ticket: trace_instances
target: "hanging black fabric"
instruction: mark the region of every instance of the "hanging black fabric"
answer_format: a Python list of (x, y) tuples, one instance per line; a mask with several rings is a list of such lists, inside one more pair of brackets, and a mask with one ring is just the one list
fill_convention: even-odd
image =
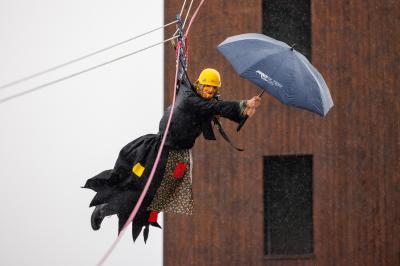
[[(195, 92), (191, 84), (182, 82), (176, 100), (176, 105), (163, 151), (152, 182), (141, 206), (136, 216), (132, 222), (132, 236), (134, 241), (145, 227), (144, 236), (146, 240), (149, 233), (148, 226), (152, 225), (148, 220), (150, 213), (148, 209), (165, 175), (165, 169), (169, 154), (171, 150), (188, 149), (192, 148), (197, 137), (202, 134), (209, 139), (216, 139), (212, 130), (211, 123), (215, 116), (222, 116), (238, 123), (243, 117), (238, 101), (222, 101), (215, 99), (205, 100)], [(107, 204), (109, 210), (113, 210), (110, 214), (117, 214), (119, 221), (119, 231), (123, 228), (139, 198), (149, 177), (152, 168), (166, 127), (171, 107), (169, 107), (161, 119), (158, 133), (142, 136), (125, 146), (121, 151), (113, 169), (104, 171), (87, 181), (84, 187), (89, 188), (97, 192), (90, 205), (95, 206), (103, 204)]]

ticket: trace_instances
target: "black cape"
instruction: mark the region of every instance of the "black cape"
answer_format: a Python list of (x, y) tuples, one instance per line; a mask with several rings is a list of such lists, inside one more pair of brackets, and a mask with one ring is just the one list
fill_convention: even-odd
[[(140, 208), (132, 222), (132, 235), (134, 242), (144, 227), (144, 236), (147, 240), (149, 224), (148, 219), (150, 213), (147, 209), (158, 189), (164, 176), (164, 171), (170, 149), (188, 149), (192, 148), (197, 137), (202, 133), (206, 139), (211, 140), (215, 139), (211, 124), (214, 116), (222, 116), (238, 123), (243, 119), (239, 102), (235, 101), (221, 101), (216, 99), (206, 100), (199, 96), (190, 82), (183, 82), (179, 87), (173, 116), (164, 148), (154, 176), (148, 191)], [(90, 204), (90, 207), (106, 203), (110, 214), (117, 214), (119, 221), (119, 232), (121, 231), (139, 198), (148, 179), (161, 143), (162, 138), (171, 109), (171, 105), (164, 114), (160, 122), (158, 134), (150, 134), (137, 138), (125, 146), (120, 152), (113, 169), (107, 170), (87, 180), (84, 188), (89, 188), (97, 192)], [(143, 174), (139, 177), (132, 171), (132, 167), (138, 163), (145, 167)]]

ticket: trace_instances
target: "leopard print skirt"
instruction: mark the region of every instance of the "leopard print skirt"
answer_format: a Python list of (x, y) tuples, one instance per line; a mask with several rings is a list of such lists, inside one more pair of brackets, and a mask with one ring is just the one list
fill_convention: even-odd
[(163, 179), (150, 205), (149, 204), (148, 210), (153, 211), (175, 213), (191, 215), (193, 211), (193, 194), (192, 189), (191, 166), (191, 155), (189, 150), (170, 150), (168, 157)]

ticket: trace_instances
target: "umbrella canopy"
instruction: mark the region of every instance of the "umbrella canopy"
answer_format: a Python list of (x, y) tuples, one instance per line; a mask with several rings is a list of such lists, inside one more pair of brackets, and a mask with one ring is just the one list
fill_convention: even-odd
[(261, 34), (253, 33), (247, 33), (230, 37), (218, 45), (218, 49), (231, 64), (239, 75), (255, 84), (262, 89), (268, 92), (279, 100), (284, 104), (304, 109), (325, 116), (333, 105), (333, 102), (328, 87), (322, 76), (307, 59), (307, 58), (285, 43)]

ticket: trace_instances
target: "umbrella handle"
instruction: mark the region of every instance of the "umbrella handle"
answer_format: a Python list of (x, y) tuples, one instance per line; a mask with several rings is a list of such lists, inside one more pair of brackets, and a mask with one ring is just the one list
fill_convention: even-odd
[[(240, 130), (243, 126), (249, 117), (248, 115), (245, 115), (243, 119), (240, 122), (236, 130), (237, 130), (238, 133)], [(263, 91), (258, 95), (260, 97), (264, 94), (265, 90), (261, 90)]]

